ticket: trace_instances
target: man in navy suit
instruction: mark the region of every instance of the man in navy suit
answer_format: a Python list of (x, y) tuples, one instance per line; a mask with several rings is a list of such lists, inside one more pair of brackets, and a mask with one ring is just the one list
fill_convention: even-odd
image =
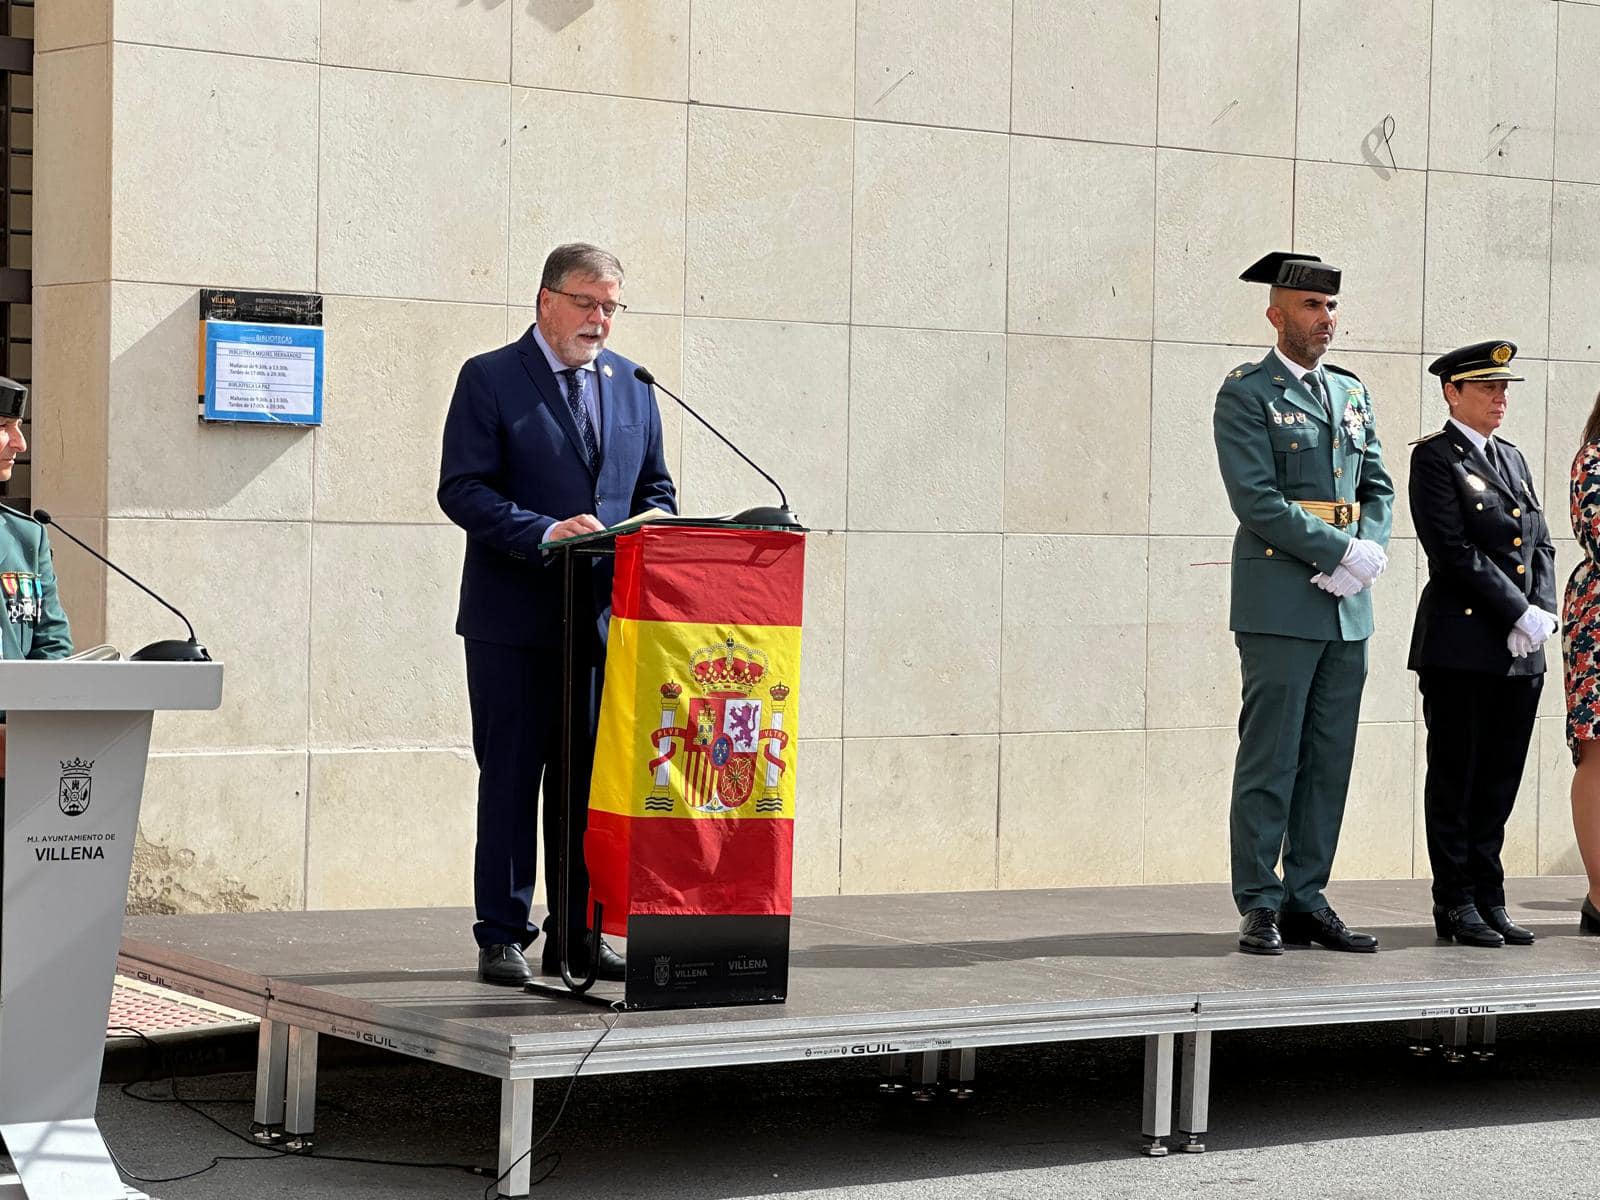
[[(479, 775), (474, 883), (480, 979), (518, 987), (533, 975), (524, 954), (540, 932), (529, 918), (536, 873), (536, 815), (541, 778), (548, 783), (544, 819), (546, 918), (541, 970), (558, 975), (554, 920), (566, 919), (571, 966), (582, 975), (590, 966), (581, 936), (589, 883), (581, 849), (587, 811), (581, 800), (567, 815), (567, 844), (558, 837), (563, 623), (563, 572), (547, 563), (541, 547), (549, 541), (600, 530), (648, 508), (676, 511), (675, 489), (665, 463), (660, 415), (650, 387), (634, 379), (634, 364), (603, 347), (622, 305), (623, 268), (614, 255), (591, 245), (573, 242), (554, 249), (544, 264), (535, 323), (517, 342), (467, 360), (460, 373), (444, 428), (438, 501), (443, 511), (467, 533), (457, 631), (465, 640), (468, 690)], [(577, 731), (573, 768), (586, 798), (610, 604), (610, 561), (593, 559), (581, 584), (579, 688), (589, 696), (589, 722)], [(623, 979), (622, 957), (603, 943), (596, 972), (602, 979)], [(569, 910), (559, 914), (556, 871), (564, 853), (570, 869)]]

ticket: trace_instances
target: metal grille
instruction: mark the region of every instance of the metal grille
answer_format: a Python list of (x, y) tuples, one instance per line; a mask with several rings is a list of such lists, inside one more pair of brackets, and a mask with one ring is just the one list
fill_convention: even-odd
[(134, 1029), (149, 1035), (219, 1027), (243, 1026), (257, 1020), (246, 1014), (134, 980), (117, 977), (108, 1016), (108, 1029)]
[[(33, 64), (34, 0), (0, 0), (0, 135), (5, 140), (0, 150), (0, 374), (31, 386), (31, 249), (33, 214)], [(25, 510), (32, 507), (31, 453), (20, 458), (10, 481), (0, 484), (0, 497)], [(32, 442), (32, 423), (37, 397), (30, 396), (28, 418), (23, 424), (24, 437)]]

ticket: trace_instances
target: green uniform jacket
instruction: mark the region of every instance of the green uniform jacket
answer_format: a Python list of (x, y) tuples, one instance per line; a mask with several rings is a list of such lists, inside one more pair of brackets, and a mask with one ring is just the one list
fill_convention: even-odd
[[(1310, 583), (1313, 574), (1335, 570), (1354, 535), (1386, 546), (1390, 534), (1394, 488), (1383, 462), (1370, 396), (1358, 378), (1338, 366), (1322, 364), (1335, 415), (1331, 427), (1322, 406), (1271, 352), (1261, 362), (1244, 364), (1229, 374), (1219, 390), (1214, 415), (1214, 434), (1221, 475), (1239, 525), (1232, 550), (1230, 628), (1235, 631), (1322, 640), (1363, 640), (1373, 629), (1371, 589), (1342, 600)], [(1361, 503), (1360, 525), (1343, 531), (1291, 503), (1296, 499)]]
[(59, 600), (50, 546), (44, 526), (0, 509), (0, 659), (11, 660), (64, 658), (72, 652), (69, 625)]

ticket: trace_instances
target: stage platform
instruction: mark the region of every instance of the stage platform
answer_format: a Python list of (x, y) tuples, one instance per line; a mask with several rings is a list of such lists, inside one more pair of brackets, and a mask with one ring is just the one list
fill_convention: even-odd
[[(480, 984), (467, 909), (335, 911), (134, 918), (126, 922), (119, 972), (260, 1017), (255, 1121), (293, 1146), (311, 1147), (318, 1037), (332, 1035), (501, 1079), (500, 1194), (527, 1195), (534, 1081), (588, 1074), (861, 1056), (909, 1071), (909, 1087), (933, 1088), (943, 1058), (955, 1092), (971, 1080), (977, 1047), (1119, 1037), (1145, 1038), (1144, 1147), (1159, 1155), (1172, 1133), (1175, 1081), (1181, 1149), (1204, 1149), (1212, 1035), (1217, 1030), (1391, 1020), (1410, 1022), (1414, 1039), (1436, 1028), (1447, 1055), (1492, 1046), (1498, 1016), (1600, 1007), (1600, 938), (1578, 935), (1579, 878), (1538, 878), (1509, 881), (1512, 915), (1539, 935), (1536, 946), (1481, 950), (1439, 942), (1432, 933), (1427, 881), (1339, 882), (1329, 894), (1350, 926), (1379, 934), (1382, 949), (1371, 956), (1292, 948), (1278, 958), (1238, 954), (1232, 902), (1224, 885), (1198, 885), (812, 898), (794, 904), (789, 1003), (750, 1007), (623, 1013)], [(599, 984), (594, 993), (621, 999), (621, 985)]]

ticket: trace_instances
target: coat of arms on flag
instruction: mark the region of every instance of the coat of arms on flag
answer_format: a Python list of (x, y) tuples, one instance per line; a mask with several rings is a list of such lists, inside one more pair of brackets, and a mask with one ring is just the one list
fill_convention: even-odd
[[(784, 805), (779, 786), (787, 766), (784, 755), (790, 741), (784, 724), (791, 688), (781, 681), (763, 689), (769, 673), (769, 655), (729, 638), (719, 645), (702, 647), (690, 655), (688, 677), (699, 694), (689, 698), (679, 725), (679, 703), (685, 689), (674, 679), (660, 685), (661, 724), (650, 736), (657, 755), (648, 763), (654, 786), (642, 806), (648, 812), (672, 813), (678, 796), (691, 814), (719, 814), (738, 809), (755, 798), (755, 813), (782, 813)], [(678, 786), (674, 786), (672, 763), (680, 757)], [(762, 724), (765, 711), (771, 724)]]

